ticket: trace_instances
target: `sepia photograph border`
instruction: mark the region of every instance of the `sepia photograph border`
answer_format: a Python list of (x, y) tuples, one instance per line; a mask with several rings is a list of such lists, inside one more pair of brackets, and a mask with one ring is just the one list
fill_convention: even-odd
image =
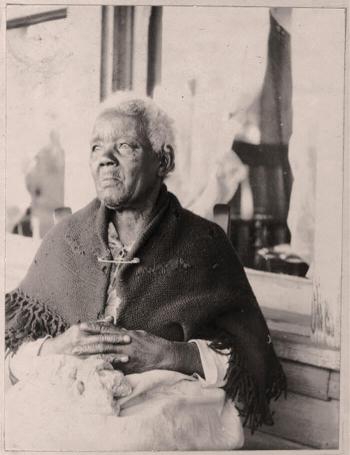
[[(350, 299), (349, 287), (350, 275), (349, 249), (350, 227), (350, 183), (349, 118), (349, 82), (350, 78), (349, 67), (350, 60), (349, 43), (349, 0), (304, 0), (284, 1), (252, 0), (242, 1), (233, 0), (229, 1), (221, 0), (202, 1), (171, 0), (152, 1), (148, 0), (140, 1), (96, 1), (80, 0), (70, 1), (62, 0), (58, 1), (28, 0), (14, 1), (10, 2), (5, 0), (1, 3), (0, 16), (1, 47), (0, 60), (1, 73), (0, 78), (1, 113), (0, 122), (0, 161), (0, 179), (1, 185), (0, 194), (1, 208), (0, 217), (1, 247), (2, 259), (0, 263), (0, 279), (2, 294), (4, 296), (5, 282), (5, 216), (6, 158), (6, 6), (11, 5), (41, 5), (45, 6), (62, 5), (117, 5), (192, 6), (253, 7), (278, 7), (346, 9), (345, 68), (344, 119), (343, 178), (342, 263), (342, 285), (341, 298), (342, 302), (341, 317), (341, 347), (340, 392), (339, 449), (333, 450), (323, 449), (301, 450), (238, 450), (232, 451), (204, 452), (221, 454), (236, 453), (261, 453), (312, 455), (316, 454), (335, 455), (345, 455), (350, 454), (350, 389), (348, 385), (350, 381)], [(6, 451), (4, 445), (4, 349), (0, 349), (0, 390), (1, 394), (0, 403), (0, 453), (44, 453), (29, 451)], [(1, 301), (0, 332), (4, 341), (4, 298)], [(83, 452), (88, 453), (104, 453), (102, 452)], [(173, 452), (177, 453), (190, 453), (188, 452)], [(58, 453), (56, 452), (43, 452), (47, 453)], [(173, 453), (171, 452), (158, 452), (162, 453)]]

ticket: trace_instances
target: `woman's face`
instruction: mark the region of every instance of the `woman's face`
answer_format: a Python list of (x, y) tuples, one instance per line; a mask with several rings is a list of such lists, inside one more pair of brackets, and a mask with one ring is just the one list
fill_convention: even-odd
[(147, 200), (149, 196), (158, 186), (160, 182), (159, 172), (159, 161), (157, 156), (151, 148), (149, 142), (143, 133), (140, 123), (135, 117), (122, 116), (108, 110), (100, 116), (96, 121), (91, 140), (90, 165), (96, 188), (98, 198), (109, 208), (116, 209), (141, 207)]

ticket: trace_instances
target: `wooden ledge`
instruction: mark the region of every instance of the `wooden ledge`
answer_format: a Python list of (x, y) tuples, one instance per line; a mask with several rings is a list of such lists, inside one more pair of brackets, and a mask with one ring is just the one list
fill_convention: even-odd
[(304, 315), (297, 313), (282, 310), (278, 310), (265, 307), (261, 305), (261, 309), (267, 321), (268, 326), (271, 331), (278, 331), (283, 332), (290, 333), (307, 337), (311, 337), (311, 315)]
[(340, 370), (340, 351), (341, 350), (312, 342), (309, 337), (294, 334), (282, 331), (272, 330), (272, 336), (275, 349), (278, 356), (283, 359), (290, 360), (322, 368), (338, 371)]
[(246, 268), (245, 270), (249, 281), (256, 296), (260, 306), (274, 310), (281, 310), (296, 313), (303, 315), (311, 315), (312, 289), (312, 280), (304, 278), (282, 274), (266, 272)]

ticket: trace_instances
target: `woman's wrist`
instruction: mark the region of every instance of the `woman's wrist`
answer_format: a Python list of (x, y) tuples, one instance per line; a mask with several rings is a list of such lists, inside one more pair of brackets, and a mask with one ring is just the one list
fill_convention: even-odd
[(184, 374), (191, 375), (195, 373), (199, 375), (204, 378), (204, 373), (199, 350), (195, 343), (178, 342), (171, 343), (170, 353), (167, 357), (165, 364), (164, 369), (167, 369), (180, 372)]

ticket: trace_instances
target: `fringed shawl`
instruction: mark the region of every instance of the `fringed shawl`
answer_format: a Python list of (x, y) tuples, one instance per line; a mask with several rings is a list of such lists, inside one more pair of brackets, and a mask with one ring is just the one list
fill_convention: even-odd
[[(273, 348), (269, 331), (236, 253), (220, 227), (182, 208), (176, 198), (163, 187), (156, 214), (126, 258), (139, 257), (139, 264), (122, 264), (118, 277), (118, 293), (122, 299), (117, 324), (128, 329), (141, 329), (173, 341), (186, 341), (192, 338), (210, 339), (212, 349), (229, 348), (231, 352), (225, 390), (228, 397), (237, 402), (246, 422), (253, 430), (262, 424), (273, 424), (269, 405), (270, 399), (277, 399), (286, 388), (286, 379)], [(71, 325), (81, 321), (94, 320), (103, 314), (111, 266), (97, 259), (112, 259), (107, 244), (107, 228), (110, 212), (96, 199), (83, 209), (55, 226), (44, 239), (26, 276), (17, 289), (6, 296), (6, 347), (14, 352), (25, 340), (34, 340), (47, 334), (58, 335)]]

